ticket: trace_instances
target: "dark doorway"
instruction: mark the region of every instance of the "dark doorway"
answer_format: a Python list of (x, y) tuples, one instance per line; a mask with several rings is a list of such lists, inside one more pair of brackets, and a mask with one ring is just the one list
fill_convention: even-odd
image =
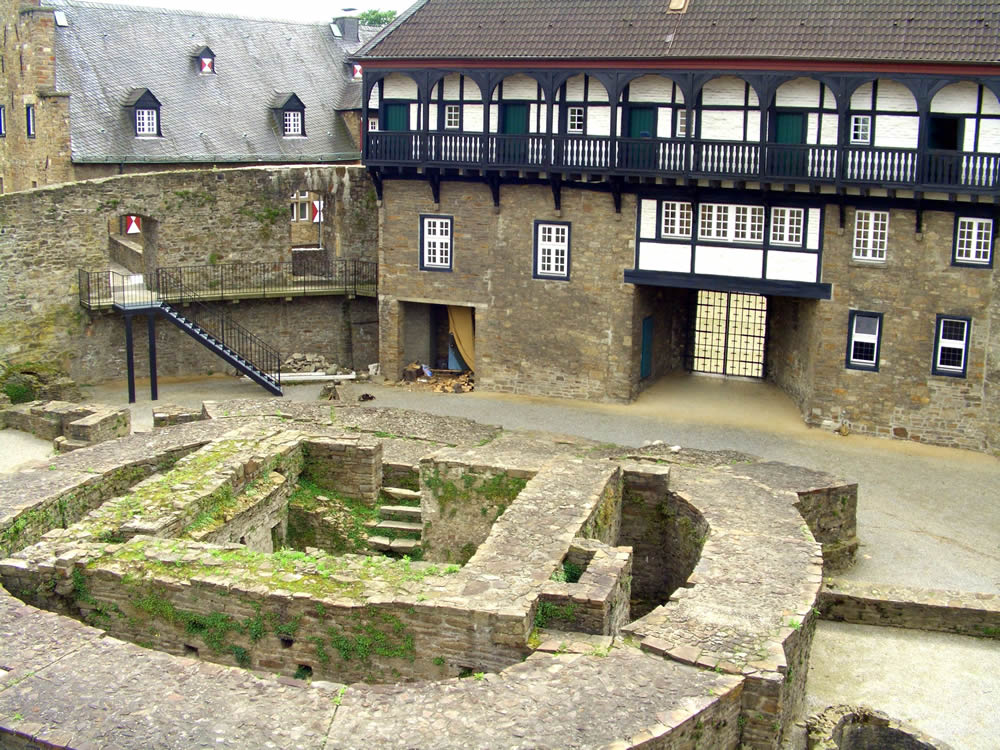
[(931, 115), (928, 121), (928, 147), (935, 150), (962, 151), (963, 122), (962, 118), (950, 116)]
[(384, 121), (382, 129), (388, 131), (407, 131), (410, 129), (409, 124), (409, 104), (405, 103), (386, 103)]
[(767, 299), (760, 295), (730, 292), (699, 291), (694, 322), (689, 340), (687, 359), (687, 368), (694, 372), (756, 378), (763, 378), (765, 374), (765, 358)]
[[(627, 109), (627, 129), (628, 137), (632, 139), (651, 139), (656, 137), (657, 111), (655, 107), (639, 106), (632, 106)], [(643, 143), (621, 143), (622, 161), (623, 167), (633, 170), (656, 170), (656, 152), (657, 146), (655, 142)]]
[(777, 111), (774, 115), (772, 141), (776, 146), (769, 149), (771, 174), (778, 176), (798, 177), (807, 175), (807, 164), (808, 152), (804, 145), (806, 141), (806, 130), (807, 118), (804, 112)]

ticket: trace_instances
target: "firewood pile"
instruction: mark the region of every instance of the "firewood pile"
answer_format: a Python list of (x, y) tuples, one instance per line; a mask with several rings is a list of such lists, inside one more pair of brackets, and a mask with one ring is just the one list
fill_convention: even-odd
[(442, 393), (466, 393), (474, 390), (474, 373), (469, 371), (433, 369), (416, 362), (412, 362), (403, 369), (401, 385), (414, 386)]

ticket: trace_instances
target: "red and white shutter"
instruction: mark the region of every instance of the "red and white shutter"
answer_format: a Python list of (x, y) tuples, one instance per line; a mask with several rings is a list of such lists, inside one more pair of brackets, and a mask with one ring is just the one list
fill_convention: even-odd
[(312, 200), (312, 219), (313, 223), (319, 223), (323, 221), (323, 200)]
[(127, 215), (125, 218), (125, 234), (141, 234), (141, 217), (136, 215)]

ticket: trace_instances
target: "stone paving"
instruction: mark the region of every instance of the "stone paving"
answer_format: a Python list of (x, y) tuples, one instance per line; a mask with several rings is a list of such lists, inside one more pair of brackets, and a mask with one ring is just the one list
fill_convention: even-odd
[[(393, 685), (306, 683), (161, 654), (121, 642), (81, 623), (28, 607), (0, 590), (0, 736), (80, 748), (113, 742), (118, 747), (665, 747), (735, 747), (740, 740), (754, 747), (776, 747), (790, 711), (799, 703), (812, 629), (810, 614), (820, 582), (819, 546), (795, 508), (804, 476), (790, 468), (783, 480), (780, 464), (767, 468), (768, 483), (745, 477), (718, 456), (670, 467), (670, 489), (701, 510), (710, 528), (696, 572), (671, 601), (627, 628), (637, 639), (619, 638), (591, 648), (532, 648), (527, 640), (519, 642), (528, 660), (467, 678)], [(206, 421), (168, 427), (150, 436), (126, 438), (52, 459), (53, 467), (2, 480), (0, 510), (16, 516), (64, 494), (74, 484), (105, 484), (90, 502), (94, 506), (141, 480), (146, 469), (121, 477), (122, 466), (154, 468), (158, 456), (191, 452), (231, 431), (365, 436), (385, 441), (390, 460), (411, 465), (422, 458), (413, 443), (438, 460), (478, 468), (505, 466), (530, 478), (467, 565), (446, 581), (391, 594), (414, 609), (447, 608), (471, 614), (474, 628), (489, 632), (487, 613), (529, 622), (519, 638), (526, 639), (538, 598), (578, 535), (615, 544), (623, 474), (612, 449), (590, 441), (508, 433), (487, 425), (396, 410), (254, 400), (205, 404)], [(815, 475), (820, 487), (837, 484), (830, 476)], [(581, 636), (569, 633), (566, 644), (576, 644)], [(372, 591), (369, 602), (391, 593)]]

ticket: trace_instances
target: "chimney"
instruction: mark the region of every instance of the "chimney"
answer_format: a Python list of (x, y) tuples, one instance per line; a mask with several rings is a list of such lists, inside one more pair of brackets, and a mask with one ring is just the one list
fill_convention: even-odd
[(342, 17), (333, 19), (334, 35), (346, 42), (351, 43), (355, 43), (359, 42), (359, 20), (355, 17)]

